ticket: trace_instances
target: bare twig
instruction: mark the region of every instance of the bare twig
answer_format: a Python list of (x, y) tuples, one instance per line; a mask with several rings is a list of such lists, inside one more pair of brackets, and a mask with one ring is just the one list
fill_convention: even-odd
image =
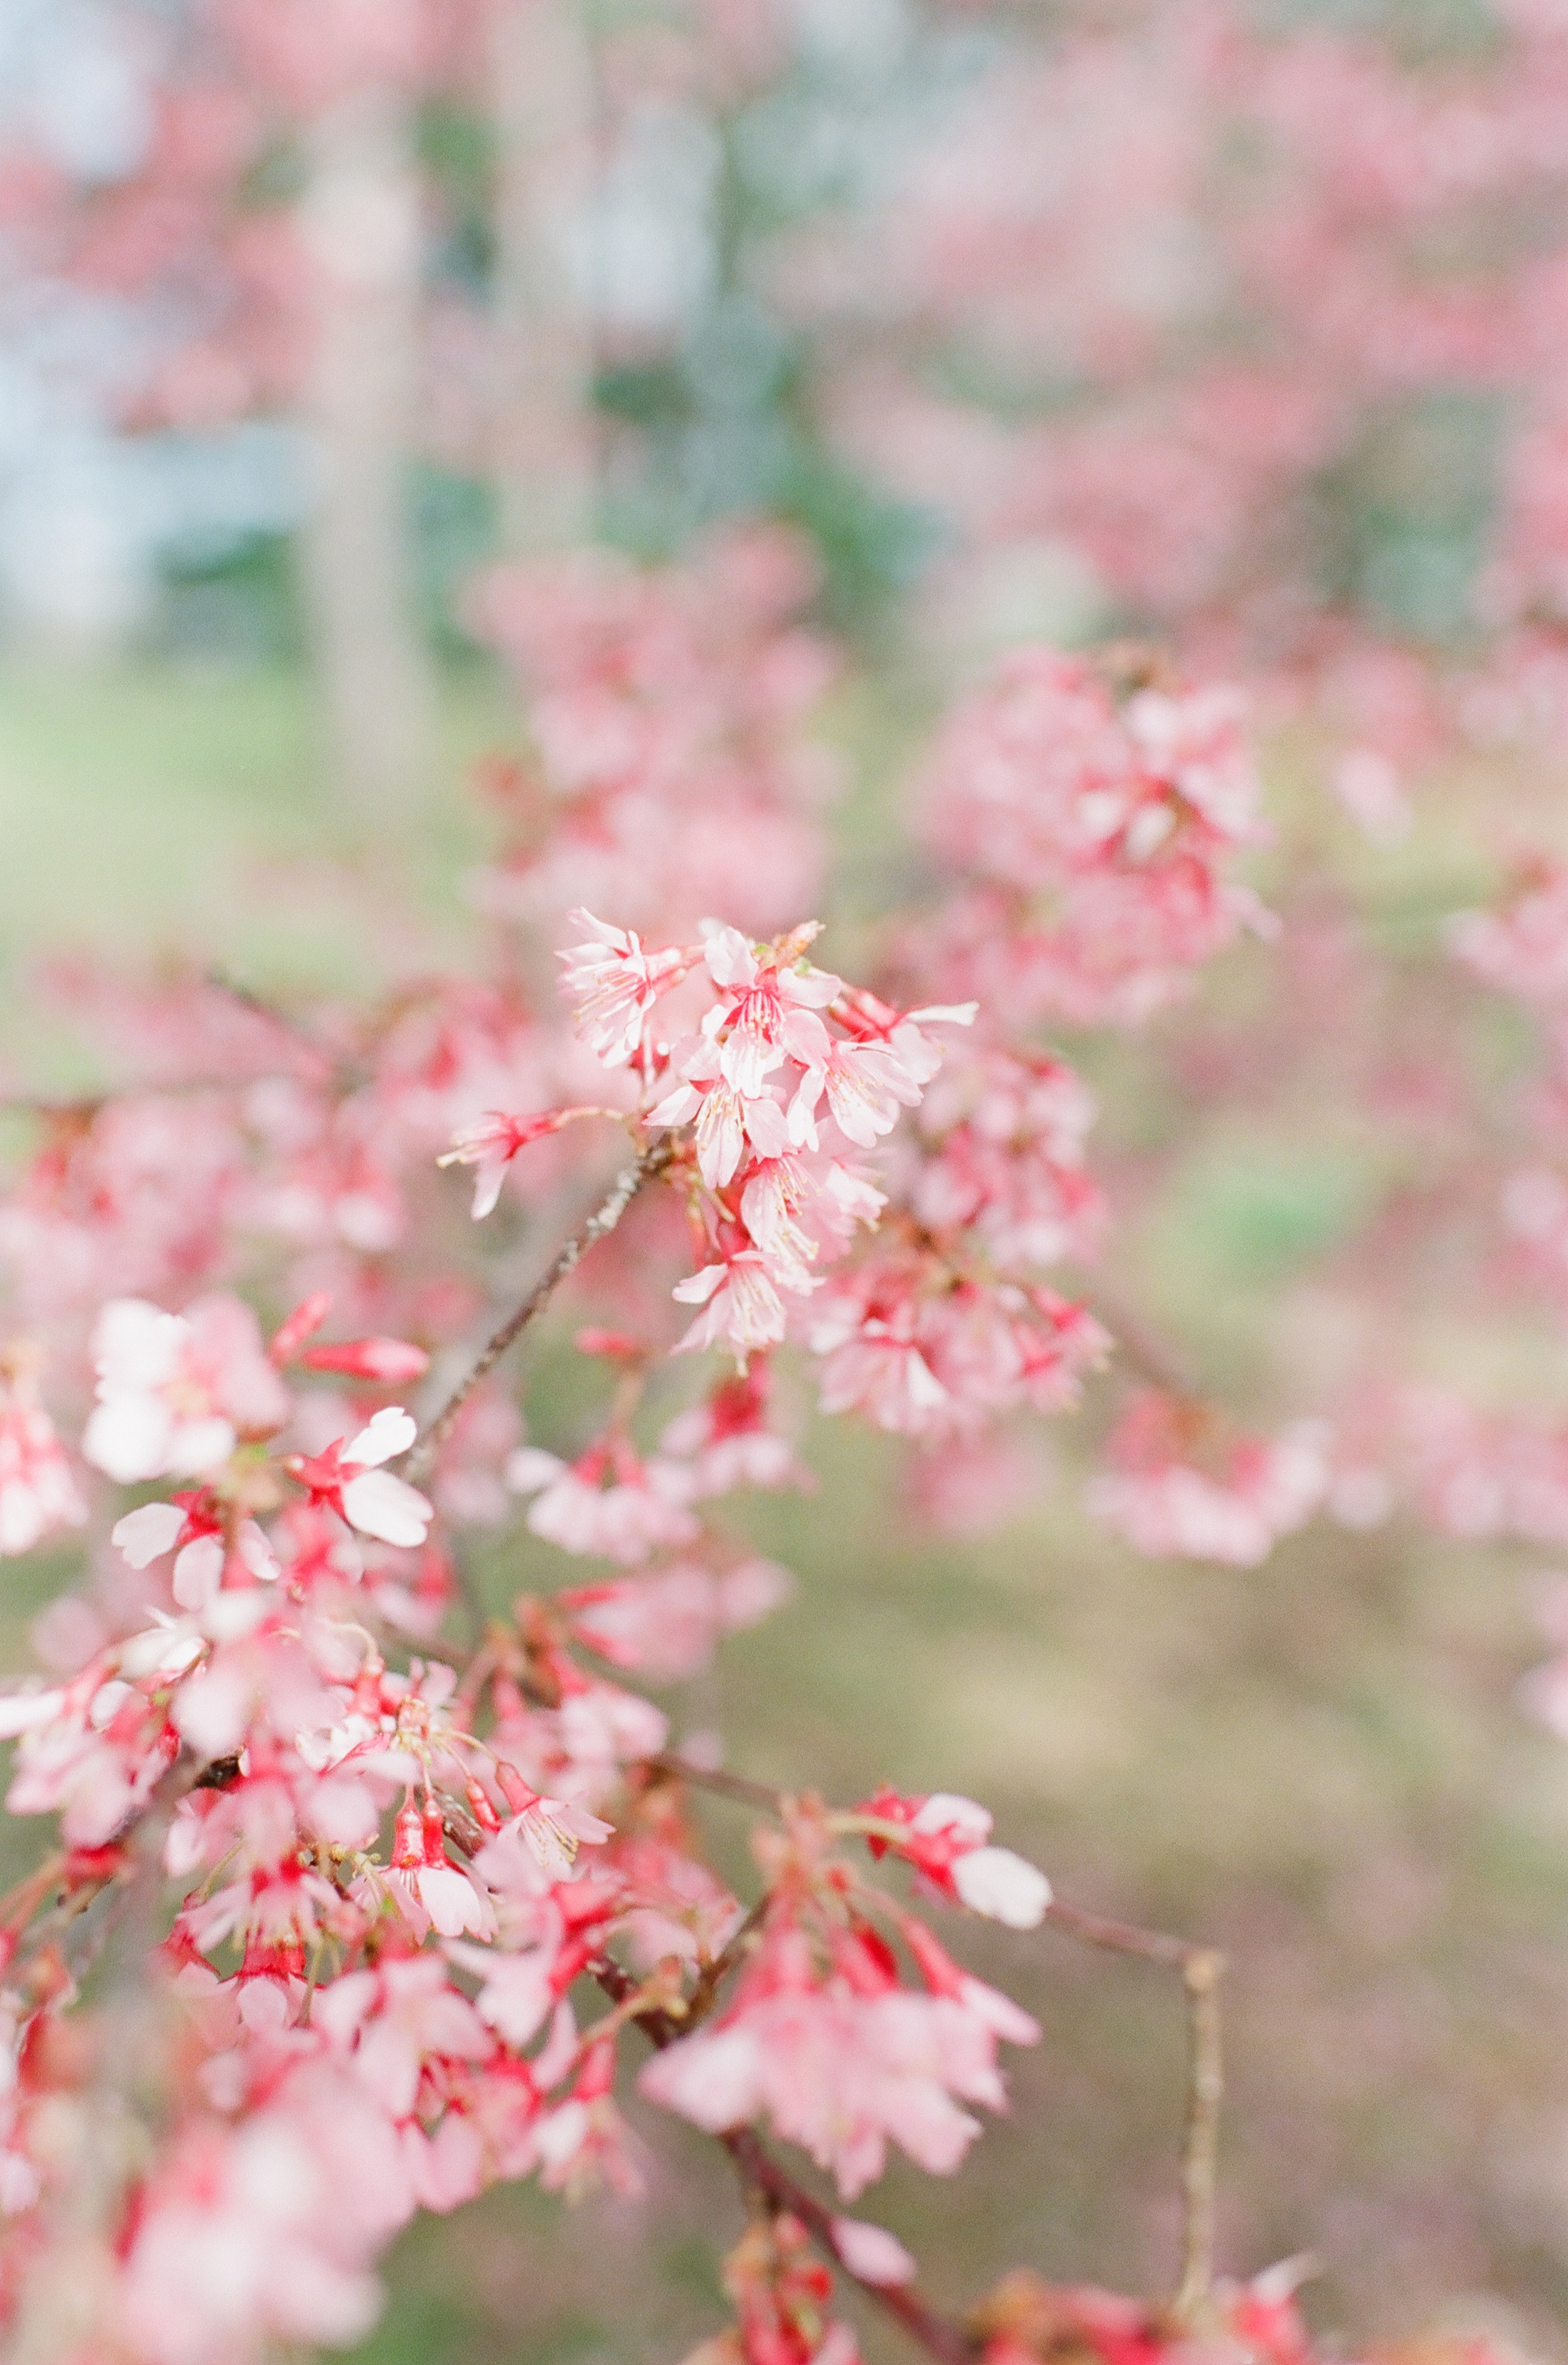
[(1096, 1277), (1088, 1293), (1091, 1304), (1112, 1334), (1116, 1348), (1125, 1360), (1144, 1380), (1165, 1394), (1188, 1400), (1202, 1394), (1186, 1359), (1158, 1334), (1140, 1313), (1120, 1297), (1101, 1277)]
[(1183, 2200), (1182, 2263), (1171, 2310), (1183, 2323), (1195, 2323), (1206, 2306), (1213, 2285), (1219, 2125), (1223, 2089), (1223, 2060), (1218, 1985), (1226, 1966), (1223, 1954), (1163, 1933), (1095, 1915), (1052, 1899), (1046, 1919), (1069, 1935), (1099, 1948), (1130, 1956), (1181, 1971), (1187, 2001), (1189, 2063), (1182, 2170)]
[(407, 1467), (411, 1474), (426, 1469), (446, 1437), (469, 1396), (530, 1323), (542, 1312), (557, 1288), (576, 1268), (589, 1247), (614, 1230), (637, 1193), (668, 1166), (675, 1153), (674, 1138), (666, 1133), (643, 1149), (636, 1160), (623, 1170), (599, 1207), (566, 1241), (538, 1282), (493, 1336), (431, 1421), (411, 1452)]
[(257, 1083), (297, 1082), (298, 1070), (273, 1070), (219, 1075), (193, 1076), (165, 1080), (138, 1079), (97, 1091), (71, 1095), (18, 1093), (0, 1096), (0, 1115), (28, 1116), (43, 1120), (65, 1119), (85, 1124), (116, 1101), (243, 1093)]
[(204, 970), (203, 982), (210, 989), (280, 1033), (331, 1070), (340, 1065), (338, 1055), (317, 1037), (308, 1025), (252, 988), (233, 978), (215, 964)]
[(1212, 1950), (1199, 1950), (1186, 1964), (1183, 1974), (1188, 2001), (1190, 2059), (1182, 2169), (1184, 2227), (1182, 2271), (1173, 2303), (1175, 2314), (1185, 2322), (1194, 2322), (1207, 2303), (1213, 2284), (1219, 2123), (1223, 2091), (1223, 2061), (1218, 1983), (1224, 1968), (1224, 1957)]
[(1068, 1935), (1103, 1950), (1117, 1952), (1184, 1971), (1189, 1961), (1205, 1950), (1174, 1935), (1107, 1918), (1070, 1905), (1053, 1896), (1047, 1909), (1047, 1921)]
[(777, 1814), (784, 1803), (784, 1794), (776, 1788), (723, 1771), (700, 1767), (674, 1754), (659, 1754), (640, 1762), (664, 1777), (680, 1780), (735, 1802)]
[(694, 2026), (711, 2011), (724, 1979), (750, 1949), (751, 1941), (765, 1921), (770, 1900), (766, 1889), (754, 1903), (717, 1956), (700, 1968), (687, 2013), (686, 2026)]

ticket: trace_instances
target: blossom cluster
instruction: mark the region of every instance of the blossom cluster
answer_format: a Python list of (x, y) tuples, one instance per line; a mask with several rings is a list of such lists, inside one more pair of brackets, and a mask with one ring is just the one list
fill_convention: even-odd
[[(11, 1550), (80, 1525), (108, 1487), (117, 1499), (94, 1589), (54, 1605), (39, 1632), (50, 1675), (0, 1698), (0, 1732), (17, 1743), (8, 1811), (55, 1820), (60, 1851), (7, 1900), (0, 1950), (8, 2037), (0, 2182), (7, 2221), (0, 2309), (26, 2339), (68, 2305), (85, 2354), (110, 2336), (149, 2365), (259, 2357), (268, 2342), (349, 2342), (375, 2310), (375, 2258), (416, 2208), (449, 2210), (497, 2180), (532, 2175), (569, 2194), (641, 2172), (613, 2097), (626, 2043), (654, 2037), (642, 2090), (714, 2132), (765, 2126), (834, 2170), (846, 2198), (879, 2174), (889, 2143), (946, 2174), (1004, 2095), (996, 2047), (1037, 2037), (1029, 2017), (956, 1966), (926, 1922), (856, 1855), (906, 1866), (920, 1895), (1027, 1930), (1047, 1909), (1045, 1877), (991, 1839), (991, 1816), (966, 1799), (882, 1794), (846, 1812), (781, 1799), (756, 1843), (760, 1891), (749, 1911), (707, 1863), (663, 1712), (622, 1677), (678, 1681), (789, 1595), (789, 1575), (723, 1537), (708, 1507), (736, 1486), (802, 1484), (806, 1474), (770, 1416), (769, 1350), (883, 1203), (865, 1164), (939, 1066), (935, 1029), (973, 1011), (900, 1013), (810, 963), (811, 927), (757, 946), (728, 927), (662, 950), (586, 915), (563, 981), (577, 1033), (597, 1063), (636, 1087), (635, 1105), (459, 1126), (453, 1159), (478, 1169), (478, 1209), (492, 1210), (516, 1158), (581, 1116), (630, 1125), (642, 1149), (633, 1178), (675, 1187), (698, 1265), (674, 1294), (699, 1310), (674, 1351), (724, 1347), (730, 1365), (642, 1452), (630, 1424), (658, 1353), (627, 1332), (584, 1330), (579, 1346), (620, 1375), (609, 1428), (573, 1462), (525, 1443), (494, 1404), (421, 1428), (400, 1399), (427, 1378), (434, 1350), (386, 1327), (343, 1336), (342, 1306), (420, 1306), (372, 1283), (309, 1289), (266, 1337), (254, 1308), (184, 1248), (184, 1304), (122, 1292), (84, 1322), (80, 1288), (39, 1299), (38, 1324), (59, 1402), (75, 1353), (92, 1373), (77, 1460), (43, 1407), (36, 1354), (11, 1352), (0, 1419), (0, 1505)], [(444, 1643), (464, 1520), (491, 1515), (486, 1474), (543, 1541), (619, 1572), (517, 1604), (465, 1653)], [(140, 1892), (172, 1893), (135, 2027), (118, 2030), (110, 2002), (71, 2041), (82, 1908), (105, 1893), (111, 1921)], [(390, 1209), (411, 1138), (426, 1156), (473, 1037), (454, 1013), (434, 1040), (395, 1031), (378, 1080)], [(225, 1097), (233, 1209), (268, 1205), (269, 1115), (366, 1093), (315, 1054)], [(28, 1180), (22, 1223), (71, 1221), (72, 1159), (95, 1148), (96, 1110)], [(89, 2176), (106, 2095), (134, 2116), (141, 2092), (159, 2094), (158, 2122)], [(776, 2313), (821, 2307), (823, 2270), (795, 2263), (769, 2283)], [(845, 2220), (846, 2257), (899, 2252), (890, 2236)], [(139, 1271), (172, 1280), (163, 1247), (134, 1229)], [(318, 1169), (320, 1121), (295, 1126), (301, 1175)], [(297, 1259), (296, 1277), (343, 1276), (335, 1250)], [(183, 1099), (143, 1089), (179, 1142)]]
[(716, 536), (700, 564), (640, 570), (605, 552), (489, 570), (467, 592), (469, 627), (515, 671), (529, 720), (530, 750), (523, 762), (491, 767), (485, 779), (506, 823), (508, 845), (476, 881), (476, 901), (497, 918), (553, 927), (572, 904), (585, 902), (641, 927), (688, 927), (718, 910), (761, 932), (779, 926), (814, 898), (825, 860), (822, 812), (835, 782), (829, 753), (807, 738), (806, 726), (837, 666), (831, 643), (792, 619), (812, 596), (814, 568), (808, 547), (782, 529), (750, 526)]
[(1258, 784), (1231, 695), (1137, 686), (1118, 703), (1114, 682), (1089, 662), (1034, 648), (1010, 656), (947, 717), (932, 757), (925, 791), (926, 832), (934, 853), (969, 884), (942, 914), (948, 959), (991, 1008), (1081, 1022), (1139, 1019), (1182, 990), (1192, 970), (1229, 941), (1241, 924), (1268, 925), (1255, 895), (1225, 874), (1226, 858), (1259, 837)]

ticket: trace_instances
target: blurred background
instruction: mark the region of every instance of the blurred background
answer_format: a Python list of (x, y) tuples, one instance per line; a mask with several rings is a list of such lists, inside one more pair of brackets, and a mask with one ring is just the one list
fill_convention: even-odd
[[(34, 1088), (74, 1074), (73, 1038), (37, 1001), (39, 970), (83, 950), (141, 967), (204, 958), (266, 992), (349, 994), (420, 967), (476, 964), (552, 610), (580, 544), (700, 584), (723, 528), (765, 519), (797, 536), (810, 620), (835, 651), (805, 732), (825, 783), (835, 961), (911, 884), (904, 788), (941, 703), (1007, 645), (1137, 636), (1249, 693), (1276, 836), (1255, 870), (1285, 935), (1224, 958), (1192, 1003), (1137, 1035), (1069, 1039), (1103, 1106), (1097, 1156), (1117, 1215), (1112, 1271), (1239, 1416), (1263, 1423), (1327, 1384), (1387, 1275), (1429, 1368), (1564, 1398), (1560, 1314), (1543, 1298), (1506, 1315), (1456, 1279), (1474, 1210), (1461, 1190), (1437, 1226), (1410, 1220), (1474, 1154), (1474, 1084), (1515, 1124), (1529, 1032), (1455, 995), (1441, 930), (1530, 844), (1568, 846), (1562, 726), (1568, 700), (1568, 20), (1551, 0), (0, 0), (0, 912), (6, 1076)], [(1347, 2346), (1481, 2321), (1541, 2356), (1568, 2347), (1568, 1753), (1522, 1710), (1552, 1556), (1402, 1523), (1312, 1528), (1255, 1572), (1140, 1561), (1083, 1517), (1076, 1481), (1104, 1426), (1095, 1407), (943, 1503), (891, 1443), (819, 1425), (820, 1496), (758, 1510), (756, 1537), (798, 1574), (800, 1597), (674, 1710), (678, 1729), (722, 1724), (739, 1770), (851, 1797), (878, 1780), (976, 1793), (1070, 1899), (1223, 1945), (1230, 1958), (1222, 2260), (1238, 2274), (1310, 2250), (1309, 2316)], [(1182, 2069), (1181, 1998), (1156, 1973), (997, 1932), (972, 1959), (1042, 2019), (1046, 2041), (1013, 2068), (1015, 2105), (950, 2187), (894, 2169), (874, 2201), (952, 2302), (1011, 2265), (1140, 2292), (1172, 2272)], [(645, 2114), (647, 2198), (578, 2208), (506, 2190), (406, 2237), (365, 2360), (411, 2365), (655, 2365), (714, 2326), (734, 2192), (695, 2138)], [(563, 1557), (513, 1530), (480, 1570), (494, 1598), (566, 1581)], [(62, 1568), (29, 1562), (3, 1601), (8, 1664)], [(528, 1382), (538, 1431), (562, 1428), (550, 1355)], [(537, 605), (510, 638), (495, 584), (523, 579)]]

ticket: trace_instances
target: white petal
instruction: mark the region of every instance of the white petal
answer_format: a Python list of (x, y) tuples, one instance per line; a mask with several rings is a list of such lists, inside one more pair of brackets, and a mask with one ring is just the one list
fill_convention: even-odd
[(123, 1516), (111, 1530), (111, 1540), (132, 1568), (141, 1570), (172, 1549), (185, 1523), (185, 1514), (176, 1505), (151, 1502)]
[(172, 1471), (189, 1475), (200, 1475), (213, 1470), (227, 1460), (239, 1441), (234, 1425), (221, 1415), (213, 1415), (175, 1424), (170, 1436), (165, 1466)]
[(948, 1830), (976, 1847), (989, 1840), (994, 1820), (990, 1811), (973, 1800), (960, 1795), (937, 1793), (928, 1797), (913, 1819), (912, 1829), (927, 1833)]
[(832, 2237), (839, 2258), (847, 2271), (860, 2281), (881, 2288), (910, 2281), (917, 2271), (915, 2260), (901, 2242), (887, 2230), (867, 2222), (836, 2215), (832, 2222)]
[(409, 1414), (400, 1407), (386, 1407), (377, 1412), (364, 1428), (342, 1448), (342, 1463), (365, 1468), (376, 1466), (407, 1451), (416, 1441), (417, 1426)]
[(480, 1160), (476, 1164), (472, 1215), (474, 1220), (481, 1220), (492, 1213), (498, 1203), (509, 1161), (501, 1157)]
[(58, 1714), (65, 1697), (62, 1689), (54, 1688), (41, 1692), (21, 1693), (0, 1696), (0, 1739), (8, 1739), (49, 1722)]
[(169, 1466), (170, 1420), (165, 1406), (152, 1395), (130, 1395), (99, 1405), (89, 1418), (82, 1443), (85, 1458), (118, 1483), (127, 1484), (162, 1474)]
[(174, 1599), (184, 1608), (195, 1611), (205, 1607), (219, 1588), (226, 1553), (220, 1538), (213, 1534), (197, 1538), (183, 1549), (174, 1562), (172, 1585)]
[(349, 1480), (342, 1488), (343, 1510), (350, 1523), (361, 1532), (394, 1545), (411, 1548), (422, 1545), (433, 1513), (431, 1505), (422, 1494), (392, 1474), (374, 1468)]
[(721, 1261), (709, 1266), (678, 1284), (672, 1291), (672, 1297), (681, 1303), (703, 1305), (712, 1296), (727, 1275), (728, 1266)]
[(505, 1482), (510, 1490), (520, 1495), (532, 1494), (546, 1486), (561, 1474), (566, 1466), (560, 1458), (542, 1449), (521, 1446), (509, 1454), (504, 1472)]
[(93, 1336), (93, 1353), (102, 1379), (108, 1384), (151, 1389), (173, 1374), (187, 1331), (186, 1323), (148, 1301), (137, 1298), (109, 1300), (101, 1310)]
[(983, 1846), (957, 1858), (951, 1875), (959, 1899), (972, 1910), (1018, 1930), (1039, 1926), (1051, 1899), (1051, 1886), (1044, 1874), (1008, 1849)]
[(744, 936), (734, 926), (724, 926), (708, 936), (704, 950), (705, 964), (714, 982), (722, 987), (750, 986), (758, 973), (756, 957)]

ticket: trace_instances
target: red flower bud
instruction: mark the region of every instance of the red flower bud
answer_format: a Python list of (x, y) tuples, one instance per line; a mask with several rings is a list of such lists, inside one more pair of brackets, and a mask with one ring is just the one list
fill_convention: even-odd
[(299, 1349), (326, 1318), (332, 1302), (330, 1293), (320, 1291), (311, 1294), (290, 1313), (274, 1335), (268, 1349), (269, 1360), (280, 1368), (296, 1359)]
[(421, 1377), (429, 1367), (429, 1354), (413, 1343), (389, 1338), (373, 1338), (307, 1349), (297, 1359), (308, 1369), (388, 1384), (398, 1384)]

